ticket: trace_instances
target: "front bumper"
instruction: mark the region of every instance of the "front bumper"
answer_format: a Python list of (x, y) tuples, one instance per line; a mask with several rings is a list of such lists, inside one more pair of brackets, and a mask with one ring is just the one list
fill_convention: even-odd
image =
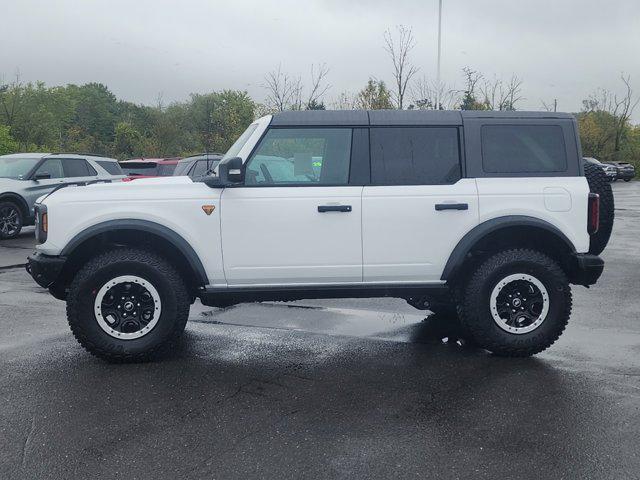
[(601, 275), (604, 269), (604, 260), (597, 255), (587, 254), (573, 254), (573, 264), (571, 269), (570, 282), (573, 284), (587, 286), (595, 284)]
[(28, 262), (25, 267), (27, 271), (39, 285), (45, 288), (50, 288), (60, 275), (66, 260), (65, 257), (45, 255), (36, 251), (35, 253), (28, 257)]

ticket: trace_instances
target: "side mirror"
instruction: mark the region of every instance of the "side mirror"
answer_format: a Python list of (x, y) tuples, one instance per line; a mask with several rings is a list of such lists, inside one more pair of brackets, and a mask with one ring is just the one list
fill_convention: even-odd
[(42, 172), (40, 173), (36, 173), (34, 177), (33, 176), (34, 180), (40, 180), (49, 179), (51, 178), (51, 174), (46, 172)]
[(220, 180), (224, 184), (233, 184), (242, 183), (244, 180), (244, 171), (242, 159), (239, 157), (234, 157), (220, 163), (218, 166), (218, 172)]

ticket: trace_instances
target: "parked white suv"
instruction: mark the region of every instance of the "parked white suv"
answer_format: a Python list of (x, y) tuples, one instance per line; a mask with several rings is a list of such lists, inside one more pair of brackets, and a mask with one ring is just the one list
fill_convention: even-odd
[(195, 182), (187, 177), (148, 179), (134, 182), (63, 188), (36, 206), (39, 244), (27, 267), (36, 281), (59, 299), (66, 299), (69, 326), (80, 343), (93, 354), (114, 361), (142, 360), (171, 344), (183, 331), (191, 305), (198, 297), (205, 305), (220, 306), (255, 301), (345, 297), (401, 297), (417, 307), (437, 312), (452, 310), (477, 344), (501, 356), (528, 356), (548, 348), (565, 329), (571, 310), (571, 284), (593, 285), (604, 268), (598, 255), (608, 239), (593, 241), (598, 225), (599, 195), (591, 193), (584, 175), (576, 123), (570, 114), (507, 112), (359, 111), (304, 111), (265, 116), (248, 127), (219, 163), (216, 174)]

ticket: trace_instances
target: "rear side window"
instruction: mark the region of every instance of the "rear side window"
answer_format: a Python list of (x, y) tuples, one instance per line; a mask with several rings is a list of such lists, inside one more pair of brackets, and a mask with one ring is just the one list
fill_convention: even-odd
[(85, 159), (62, 159), (65, 176), (69, 178), (94, 176), (98, 173), (91, 167), (88, 164)]
[(370, 128), (371, 168), (372, 183), (380, 185), (419, 185), (452, 184), (461, 178), (458, 132), (456, 127), (395, 127), (391, 128)]
[(562, 127), (555, 125), (486, 125), (481, 127), (482, 161), (484, 173), (538, 173), (565, 172), (567, 168), (567, 156)]
[(247, 163), (245, 181), (245, 185), (276, 185), (280, 184), (299, 185), (348, 185), (350, 163), (352, 130), (348, 128), (277, 128), (268, 131)]
[(118, 163), (117, 162), (101, 161), (97, 161), (97, 164), (110, 174), (113, 175), (123, 175), (123, 173)]

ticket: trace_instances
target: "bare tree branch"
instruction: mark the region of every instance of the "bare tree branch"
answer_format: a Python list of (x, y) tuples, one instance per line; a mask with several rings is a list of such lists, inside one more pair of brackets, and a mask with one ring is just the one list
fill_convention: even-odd
[(446, 110), (454, 108), (457, 98), (457, 91), (443, 82), (438, 83), (436, 80), (430, 80), (424, 76), (415, 81), (411, 89), (411, 95), (414, 105), (419, 109), (426, 109), (431, 110), (436, 109), (436, 98), (440, 108)]
[(318, 64), (316, 68), (313, 64), (311, 67), (311, 89), (307, 99), (306, 106), (308, 109), (317, 104), (320, 103), (321, 99), (327, 92), (331, 88), (330, 84), (326, 83), (326, 78), (329, 72), (329, 69), (326, 64)]
[(394, 71), (393, 75), (396, 86), (395, 98), (398, 109), (403, 109), (405, 94), (410, 81), (419, 69), (412, 64), (409, 58), (409, 54), (414, 48), (416, 43), (411, 30), (403, 25), (396, 26), (397, 34), (397, 40), (394, 39), (389, 29), (384, 33), (385, 49), (392, 60)]

